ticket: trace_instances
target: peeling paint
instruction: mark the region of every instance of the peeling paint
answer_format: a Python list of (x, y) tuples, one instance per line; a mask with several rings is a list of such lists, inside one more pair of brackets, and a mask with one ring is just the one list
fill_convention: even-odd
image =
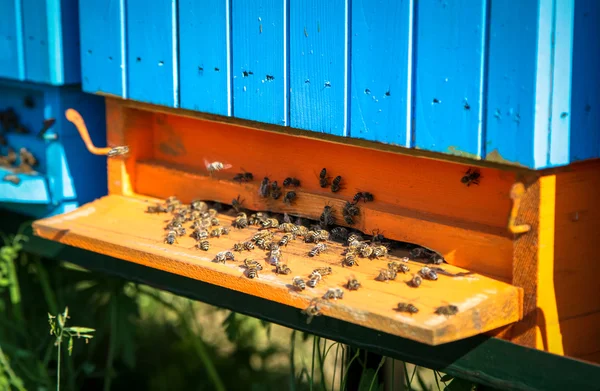
[(466, 152), (460, 150), (454, 146), (449, 146), (447, 150), (447, 153), (457, 156), (469, 158), (478, 160), (482, 159), (478, 155)]
[(486, 155), (485, 160), (489, 161), (494, 162), (505, 164), (522, 167), (527, 168), (526, 166), (519, 163), (510, 161), (502, 157), (498, 151), (498, 149), (494, 149), (494, 150), (490, 152)]

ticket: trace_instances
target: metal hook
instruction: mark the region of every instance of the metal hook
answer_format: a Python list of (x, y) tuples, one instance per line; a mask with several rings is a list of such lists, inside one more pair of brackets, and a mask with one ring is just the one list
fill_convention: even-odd
[(108, 147), (101, 148), (95, 147), (89, 135), (88, 130), (82, 117), (79, 112), (71, 108), (70, 108), (65, 111), (65, 116), (67, 120), (74, 124), (89, 152), (95, 155), (112, 157), (124, 155), (128, 153), (130, 149), (126, 146)]
[(531, 227), (529, 224), (521, 224), (519, 225), (515, 224), (518, 213), (520, 207), (521, 199), (525, 192), (525, 186), (521, 183), (515, 183), (512, 187), (510, 192), (510, 196), (513, 201), (513, 203), (508, 223), (508, 228), (512, 234), (521, 234), (530, 231)]

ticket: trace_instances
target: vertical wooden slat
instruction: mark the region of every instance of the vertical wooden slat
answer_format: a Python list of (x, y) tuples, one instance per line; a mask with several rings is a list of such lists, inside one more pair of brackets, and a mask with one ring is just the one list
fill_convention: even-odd
[(415, 146), (423, 149), (472, 157), (481, 157), (483, 128), (482, 129), (485, 45), (486, 15), (486, 0), (454, 2), (434, 0), (426, 0), (417, 2), (416, 94), (415, 109), (416, 113)]
[(290, 122), (292, 127), (339, 135), (345, 135), (347, 131), (347, 74), (347, 49), (346, 45), (347, 21), (347, 0), (334, 0), (326, 2), (314, 0), (295, 0), (290, 2)]
[(125, 51), (124, 20), (124, 0), (106, 2), (98, 1), (81, 1), (80, 6), (80, 14), (79, 19), (80, 25), (81, 47), (82, 81), (83, 90), (90, 93), (104, 93), (127, 98), (125, 77), (127, 64), (123, 55)]
[(4, 1), (0, 5), (0, 77), (23, 80), (25, 79), (25, 74), (23, 54), (23, 37), (21, 7), (21, 0)]
[(35, 82), (46, 83), (50, 83), (50, 52), (48, 46), (48, 22), (47, 20), (48, 10), (46, 2), (41, 2), (37, 0), (22, 0), (22, 8), (24, 40), (24, 53), (26, 76), (27, 80)]
[(287, 0), (233, 0), (232, 8), (233, 86), (234, 110), (235, 117), (281, 125), (287, 125), (287, 80), (286, 36)]
[(351, 0), (351, 8), (351, 98), (351, 136), (410, 147), (412, 91), (412, 53), (413, 1), (380, 0), (376, 2), (365, 0)]
[(140, 101), (172, 107), (179, 107), (178, 95), (177, 34), (174, 34), (176, 27), (176, 0), (168, 0), (149, 3), (143, 0), (127, 0), (126, 14), (128, 79), (128, 92), (129, 98)]
[(570, 125), (569, 114), (571, 99), (571, 82), (574, 6), (574, 0), (556, 0), (554, 12), (553, 54), (552, 73), (552, 92), (551, 121), (548, 160), (547, 165), (552, 166), (568, 164), (570, 160)]
[(579, 0), (575, 1), (572, 77), (572, 96), (570, 116), (571, 126), (571, 161), (600, 157), (600, 71), (600, 28), (600, 2), (593, 0)]
[(179, 5), (180, 74), (181, 86), (181, 107), (187, 109), (210, 113), (231, 116), (230, 64), (229, 59), (230, 55), (229, 26), (230, 21), (229, 8), (230, 0), (181, 0)]

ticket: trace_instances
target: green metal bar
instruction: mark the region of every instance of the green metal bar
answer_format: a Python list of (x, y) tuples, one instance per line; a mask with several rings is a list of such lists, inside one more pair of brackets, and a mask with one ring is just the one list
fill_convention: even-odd
[[(434, 347), (324, 316), (314, 318), (310, 324), (306, 324), (306, 317), (297, 309), (225, 288), (110, 257), (31, 236), (25, 247), (26, 251), (48, 258), (70, 262), (91, 270), (118, 276), (128, 280), (145, 284), (183, 296), (323, 337), (386, 356), (434, 369), (468, 380), (499, 389), (528, 390), (599, 390), (600, 366), (516, 345), (506, 341), (481, 335)], [(0, 231), (11, 232), (6, 230), (7, 214), (0, 214)], [(31, 229), (24, 233), (31, 235)]]

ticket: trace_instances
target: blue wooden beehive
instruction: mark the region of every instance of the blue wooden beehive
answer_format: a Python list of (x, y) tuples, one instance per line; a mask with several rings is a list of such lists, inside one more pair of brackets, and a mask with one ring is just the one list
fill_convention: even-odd
[[(0, 206), (37, 217), (69, 211), (84, 203), (106, 194), (106, 160), (88, 153), (75, 127), (66, 120), (64, 115), (65, 109), (74, 108), (81, 112), (93, 131), (91, 138), (99, 144), (105, 144), (105, 114), (103, 98), (81, 92), (79, 84), (81, 77), (80, 69), (78, 21), (78, 4), (76, 0), (11, 0), (0, 3), (0, 113), (12, 108), (22, 126), (30, 131), (27, 135), (10, 130), (3, 134), (9, 145), (0, 146), (0, 156), (6, 156), (9, 147), (18, 152), (23, 147), (33, 154), (38, 161), (34, 174), (18, 174), (20, 182), (16, 184), (1, 179), (14, 172), (14, 167), (0, 167)], [(56, 120), (43, 137), (37, 137), (44, 121), (52, 118)]]
[(557, 166), (600, 156), (600, 109), (597, 104), (600, 85), (600, 3), (594, 0), (482, 0), (464, 1), (442, 0), (333, 0), (325, 2), (314, 0), (191, 0), (146, 2), (139, 0), (110, 1), (80, 1), (82, 73), (85, 92), (109, 94), (140, 101), (350, 137), (365, 139), (412, 148), (518, 165), (536, 169)]

